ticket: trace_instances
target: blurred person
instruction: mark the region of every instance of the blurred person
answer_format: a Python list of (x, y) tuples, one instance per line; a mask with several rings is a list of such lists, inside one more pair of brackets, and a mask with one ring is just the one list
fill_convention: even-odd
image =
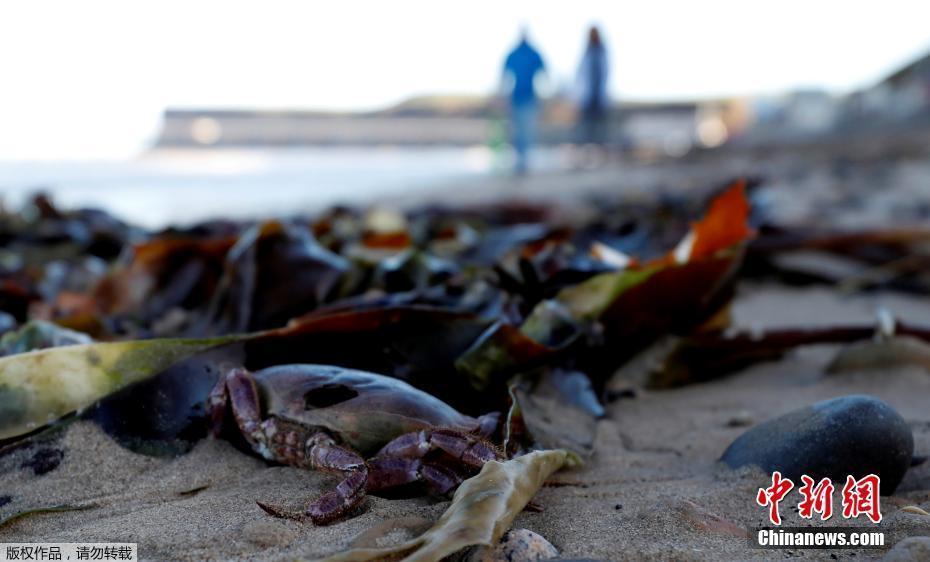
[(538, 119), (538, 103), (535, 85), (535, 79), (538, 74), (545, 72), (545, 64), (540, 54), (528, 41), (527, 31), (523, 29), (518, 45), (506, 57), (503, 72), (504, 82), (509, 89), (510, 106), (511, 139), (516, 155), (515, 171), (519, 174), (525, 173), (528, 167), (528, 153), (535, 136), (536, 123)]
[(579, 140), (582, 144), (586, 143), (603, 146), (607, 143), (609, 104), (607, 92), (608, 68), (608, 56), (599, 31), (595, 25), (589, 29), (587, 44), (578, 70), (577, 79), (579, 91), (579, 109), (580, 115)]

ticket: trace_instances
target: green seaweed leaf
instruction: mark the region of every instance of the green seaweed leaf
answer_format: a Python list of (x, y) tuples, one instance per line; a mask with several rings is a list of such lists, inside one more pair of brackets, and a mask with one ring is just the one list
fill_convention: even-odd
[(161, 371), (179, 361), (232, 338), (217, 338), (196, 340), (168, 339), (83, 344), (39, 350), (0, 358), (0, 439), (8, 439), (31, 432), (68, 414), (85, 408), (101, 398), (132, 383), (142, 380)]
[(356, 548), (330, 556), (323, 562), (364, 562), (402, 559), (407, 562), (433, 562), (438, 561), (464, 548), (475, 545), (494, 545), (511, 526), (515, 518), (523, 509), (550, 475), (563, 466), (573, 464), (576, 458), (564, 450), (536, 451), (505, 462), (487, 462), (479, 474), (465, 481), (456, 492), (450, 506), (433, 527), (420, 536), (393, 547), (379, 548)]
[(573, 317), (579, 320), (596, 320), (604, 313), (617, 298), (629, 289), (646, 281), (661, 268), (656, 266), (640, 270), (626, 270), (615, 272), (602, 273), (574, 286), (568, 287), (559, 292), (555, 299), (569, 310)]

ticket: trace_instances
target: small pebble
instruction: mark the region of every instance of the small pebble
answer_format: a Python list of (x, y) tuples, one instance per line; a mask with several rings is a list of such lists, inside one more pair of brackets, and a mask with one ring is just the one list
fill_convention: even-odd
[(268, 519), (261, 519), (246, 523), (243, 528), (242, 532), (245, 539), (254, 544), (265, 547), (284, 545), (289, 544), (297, 538), (298, 533), (282, 522)]
[(726, 424), (729, 427), (747, 427), (752, 425), (755, 421), (751, 413), (744, 410), (736, 413), (730, 417)]
[(525, 529), (515, 529), (506, 533), (495, 548), (483, 547), (474, 549), (468, 557), (468, 562), (528, 562), (551, 559), (558, 556), (558, 550), (542, 536), (532, 531)]
[(881, 494), (886, 495), (893, 493), (911, 464), (914, 447), (913, 433), (905, 420), (889, 405), (873, 396), (851, 395), (821, 402), (794, 411), (751, 428), (735, 440), (724, 453), (721, 460), (731, 468), (755, 465), (770, 473), (777, 470), (800, 486), (801, 475), (806, 474), (816, 479), (828, 477), (841, 486), (848, 474), (860, 478), (868, 474), (877, 474), (881, 479)]
[(874, 370), (886, 370), (890, 368), (915, 365), (930, 370), (930, 345), (923, 341), (912, 337), (894, 337), (889, 339), (873, 340), (866, 340), (849, 344), (839, 351), (832, 363), (826, 369), (827, 374), (836, 374)]
[(930, 560), (930, 537), (925, 536), (907, 537), (899, 542), (881, 559), (886, 562), (905, 562)]

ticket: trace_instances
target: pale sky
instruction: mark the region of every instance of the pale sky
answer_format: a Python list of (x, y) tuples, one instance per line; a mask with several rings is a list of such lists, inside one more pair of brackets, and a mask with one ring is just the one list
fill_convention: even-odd
[(930, 48), (930, 3), (926, 0), (863, 2), (832, 0), (750, 2), (745, 0), (665, 1), (536, 1), (472, 0), (465, 2), (417, 1), (327, 2), (262, 0), (253, 2), (84, 0), (30, 1), (0, 3), (0, 159), (125, 156), (139, 151), (156, 135), (162, 110), (167, 107), (229, 107), (351, 109), (379, 108), (413, 95), (436, 93), (487, 94), (497, 85), (502, 59), (524, 23), (548, 64), (554, 83), (567, 83), (574, 77), (588, 25), (599, 22), (611, 56), (611, 92), (622, 99), (678, 99), (752, 93), (780, 93), (796, 87), (820, 87), (840, 93), (872, 83)]

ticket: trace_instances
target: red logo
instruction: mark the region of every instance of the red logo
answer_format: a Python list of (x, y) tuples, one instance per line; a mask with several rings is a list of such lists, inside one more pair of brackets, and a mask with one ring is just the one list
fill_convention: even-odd
[[(857, 480), (852, 475), (848, 476), (842, 491), (842, 517), (849, 519), (865, 515), (874, 523), (879, 523), (882, 518), (880, 511), (880, 479), (877, 475), (871, 474)], [(835, 487), (829, 478), (824, 478), (817, 482), (807, 475), (801, 475), (802, 485), (798, 490), (802, 497), (797, 506), (800, 518), (812, 519), (815, 513), (819, 514), (821, 520), (826, 520), (833, 516), (833, 494)], [(758, 505), (769, 508), (769, 518), (772, 524), (781, 525), (781, 518), (778, 505), (795, 486), (791, 479), (783, 478), (780, 472), (776, 471), (772, 473), (772, 483), (770, 487), (758, 489), (756, 500)]]
[(833, 497), (834, 487), (829, 478), (824, 478), (814, 486), (815, 480), (806, 475), (802, 475), (802, 480), (803, 484), (799, 491), (803, 497), (802, 501), (798, 504), (799, 512), (799, 516), (802, 518), (812, 519), (814, 513), (819, 513), (821, 520), (828, 520), (833, 514)]
[(843, 518), (857, 518), (860, 514), (864, 514), (874, 523), (879, 523), (882, 518), (879, 505), (879, 496), (880, 480), (878, 476), (871, 474), (859, 480), (849, 475), (842, 491), (843, 499)]
[(794, 483), (789, 479), (782, 479), (780, 472), (776, 471), (772, 473), (772, 485), (768, 488), (760, 488), (757, 495), (756, 501), (761, 507), (769, 506), (769, 517), (772, 523), (776, 525), (781, 525), (781, 519), (778, 505), (789, 491), (794, 488)]

